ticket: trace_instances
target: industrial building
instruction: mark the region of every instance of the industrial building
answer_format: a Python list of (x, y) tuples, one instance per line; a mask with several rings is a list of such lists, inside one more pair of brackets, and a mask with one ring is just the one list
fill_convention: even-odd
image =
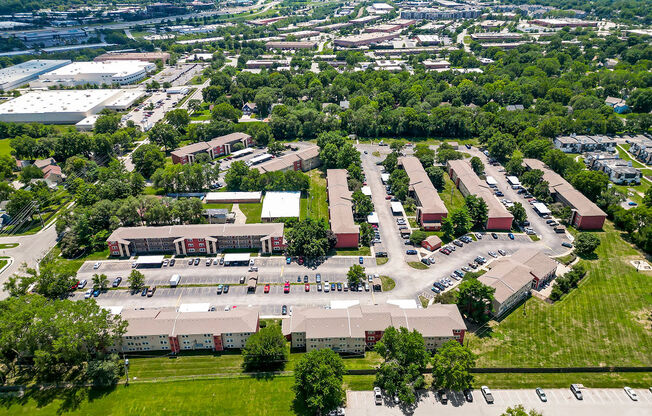
[(209, 158), (213, 159), (217, 157), (230, 154), (233, 146), (237, 143), (241, 143), (245, 148), (249, 146), (253, 143), (251, 136), (242, 132), (237, 132), (215, 138), (207, 142), (200, 142), (178, 148), (171, 152), (171, 156), (173, 164), (190, 164), (194, 162), (197, 155), (203, 153), (208, 154)]
[(118, 342), (109, 348), (109, 352), (121, 352), (166, 351), (178, 353), (184, 350), (201, 350), (222, 351), (226, 349), (242, 349), (251, 335), (259, 330), (259, 314), (257, 309), (243, 307), (225, 311), (198, 312), (200, 311), (185, 312), (165, 309), (127, 309), (121, 309), (118, 314), (127, 324), (127, 330)]
[(272, 41), (266, 43), (266, 48), (269, 49), (286, 50), (309, 49), (313, 49), (317, 47), (317, 42), (311, 41)]
[(438, 8), (417, 8), (405, 10), (401, 10), (400, 17), (404, 19), (433, 20), (444, 20), (469, 19), (479, 17), (482, 13), (481, 9), (469, 7), (461, 8)]
[(98, 62), (105, 61), (130, 61), (134, 60), (141, 61), (154, 62), (159, 61), (166, 63), (170, 58), (170, 54), (166, 52), (118, 52), (114, 53), (106, 53), (98, 56), (93, 59)]
[(331, 229), (337, 239), (336, 248), (357, 248), (359, 244), (359, 227), (355, 222), (353, 216), (353, 204), (351, 199), (352, 193), (349, 189), (347, 173), (346, 169), (327, 169), (327, 188), (329, 208), (329, 218)]
[(135, 254), (160, 253), (180, 255), (209, 254), (214, 254), (223, 249), (259, 249), (264, 253), (280, 252), (286, 248), (283, 235), (284, 225), (280, 223), (263, 224), (201, 224), (143, 227), (121, 227), (115, 230), (106, 240), (109, 248), (110, 254), (114, 256), (129, 257)]
[(32, 122), (46, 124), (74, 124), (105, 109), (123, 110), (128, 108), (145, 95), (145, 91), (140, 89), (90, 89), (88, 90), (56, 90), (32, 91), (8, 101), (0, 105), (0, 121), (7, 122), (28, 123)]
[(269, 160), (256, 166), (260, 173), (279, 171), (283, 172), (292, 170), (296, 172), (300, 170), (306, 172), (320, 166), (321, 162), (319, 156), (319, 146), (312, 146), (302, 150)]
[(497, 259), (489, 265), (490, 270), (478, 278), (480, 282), (495, 289), (492, 303), (494, 316), (500, 316), (509, 311), (530, 295), (530, 290), (538, 288), (552, 280), (556, 276), (557, 262), (538, 250), (525, 248), (519, 250), (511, 256)]
[(484, 200), (488, 209), (488, 219), (485, 228), (491, 230), (500, 230), (509, 231), (514, 217), (494, 195), (489, 185), (480, 179), (473, 170), (469, 162), (465, 160), (449, 160), (447, 166), (449, 175), (455, 184), (459, 189), (463, 196), (474, 195)]
[(8, 91), (29, 83), (29, 82), (34, 80), (39, 76), (43, 74), (69, 64), (71, 60), (31, 60), (5, 68), (0, 69), (0, 91)]
[(279, 219), (288, 218), (299, 218), (300, 214), (300, 205), (301, 193), (297, 191), (287, 191), (283, 192), (266, 192), (262, 207), (261, 216), (261, 222), (272, 222)]
[(423, 336), (427, 350), (431, 351), (442, 346), (446, 341), (455, 340), (462, 344), (467, 328), (456, 305), (452, 304), (434, 304), (424, 309), (403, 309), (394, 305), (356, 305), (345, 309), (303, 308), (296, 308), (291, 316), (282, 321), (282, 332), (290, 342), (292, 348), (309, 351), (327, 348), (339, 353), (362, 353), (367, 349), (372, 349), (381, 338), (388, 327), (404, 327), (410, 330), (416, 330)]
[(565, 205), (569, 206), (572, 210), (570, 222), (573, 226), (580, 230), (601, 229), (606, 218), (606, 213), (570, 184), (561, 176), (549, 168), (540, 160), (527, 158), (523, 160), (525, 166), (529, 169), (535, 169), (543, 171), (543, 180), (548, 183), (550, 194), (558, 201)]
[(594, 21), (588, 21), (577, 19), (572, 19), (568, 18), (566, 19), (536, 19), (528, 21), (528, 23), (551, 28), (561, 28), (568, 27), (572, 28), (579, 27), (597, 27), (598, 23)]
[(442, 219), (447, 216), (448, 212), (436, 189), (433, 185), (418, 158), (411, 156), (399, 157), (398, 165), (406, 171), (410, 181), (409, 189), (410, 195), (414, 197), (417, 206), (416, 213), (416, 221), (426, 230), (440, 230)]
[(88, 85), (128, 85), (139, 81), (145, 78), (149, 72), (155, 70), (156, 65), (152, 63), (143, 61), (132, 61), (106, 61), (74, 62), (51, 71), (39, 76), (38, 80), (31, 83), (32, 87), (40, 87), (61, 86), (70, 87)]
[(336, 38), (333, 42), (335, 46), (348, 47), (356, 47), (370, 45), (380, 43), (384, 41), (392, 39), (399, 36), (399, 33), (384, 33), (364, 33), (357, 35), (353, 35), (341, 38)]

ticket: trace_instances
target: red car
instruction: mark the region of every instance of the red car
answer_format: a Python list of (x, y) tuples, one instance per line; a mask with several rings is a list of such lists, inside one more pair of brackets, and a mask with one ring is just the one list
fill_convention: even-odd
[(310, 291), (310, 284), (305, 284), (305, 291), (308, 292)]
[(80, 282), (78, 281), (70, 287), (71, 292), (72, 290), (76, 290), (79, 286)]
[(298, 262), (299, 265), (302, 265), (304, 262), (303, 257), (299, 257)]
[(389, 195), (388, 195), (384, 198), (387, 200), (391, 200), (392, 197)]
[(270, 289), (270, 285), (268, 284), (267, 283), (264, 287), (264, 293), (269, 293)]
[(289, 281), (286, 281), (284, 285), (284, 293), (289, 293), (290, 291), (290, 286)]

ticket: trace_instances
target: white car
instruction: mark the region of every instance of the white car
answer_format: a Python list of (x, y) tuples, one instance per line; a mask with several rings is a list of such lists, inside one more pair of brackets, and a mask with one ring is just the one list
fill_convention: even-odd
[(93, 267), (94, 269), (98, 269), (100, 267), (101, 263), (102, 262), (96, 262)]
[(381, 389), (378, 387), (374, 387), (374, 392), (375, 404), (377, 405), (381, 405), (382, 403), (382, 396)]
[(636, 401), (638, 401), (638, 397), (635, 391), (629, 387), (625, 386), (624, 389), (625, 393), (629, 396), (631, 400)]
[(83, 289), (87, 284), (87, 280), (84, 279), (80, 281), (78, 287), (79, 289)]
[(84, 297), (85, 299), (89, 299), (92, 295), (93, 290), (92, 289), (88, 289), (85, 293)]

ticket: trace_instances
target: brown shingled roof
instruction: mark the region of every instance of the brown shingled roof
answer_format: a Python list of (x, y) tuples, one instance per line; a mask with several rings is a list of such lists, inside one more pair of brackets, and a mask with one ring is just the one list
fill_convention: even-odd
[(355, 224), (353, 216), (353, 205), (351, 199), (352, 192), (348, 188), (347, 170), (343, 169), (327, 169), (327, 176), (328, 197), (329, 207), (329, 213), (331, 229), (334, 233), (359, 233), (359, 226)]
[(418, 158), (411, 156), (399, 157), (398, 162), (408, 174), (410, 181), (410, 188), (415, 192), (423, 214), (440, 214), (447, 215), (448, 212), (436, 189), (429, 178)]

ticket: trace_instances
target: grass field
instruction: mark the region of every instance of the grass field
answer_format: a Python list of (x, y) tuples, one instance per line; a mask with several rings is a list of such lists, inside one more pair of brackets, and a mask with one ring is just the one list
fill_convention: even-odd
[(627, 161), (631, 161), (632, 162), (632, 166), (636, 168), (643, 168), (646, 166), (632, 158), (621, 146), (617, 146), (617, 150), (620, 158)]
[(445, 187), (443, 191), (438, 193), (444, 203), (448, 211), (450, 212), (465, 205), (464, 197), (462, 195), (448, 175), (449, 174), (445, 173)]
[(19, 246), (19, 243), (2, 243), (4, 244), (0, 244), (0, 249), (9, 249), (14, 248)]
[(322, 218), (328, 221), (328, 207), (325, 175), (319, 169), (314, 169), (308, 173), (310, 180), (310, 186), (308, 194), (306, 197), (302, 197), (300, 201), (300, 218), (303, 219), (307, 218), (320, 219)]
[(210, 204), (205, 204), (203, 205), (204, 209), (226, 209), (230, 211), (232, 210), (232, 208), (233, 204), (229, 203), (208, 203)]
[(652, 329), (649, 318), (652, 308), (652, 280), (650, 275), (637, 272), (628, 260), (643, 257), (622, 239), (611, 223), (605, 223), (605, 232), (594, 233), (601, 239), (601, 245), (596, 251), (598, 260), (582, 261), (587, 267), (588, 273), (577, 288), (573, 290), (562, 300), (551, 305), (536, 298), (531, 298), (519, 307), (500, 323), (492, 322), (486, 332), (479, 331), (480, 336), (469, 335), (467, 343), (479, 356), (478, 366), (575, 366), (652, 365)]
[(260, 223), (261, 221), (262, 206), (262, 202), (260, 203), (253, 203), (239, 204), (239, 208), (246, 217), (246, 223)]
[(383, 291), (388, 291), (392, 290), (395, 286), (396, 285), (395, 281), (391, 278), (387, 276), (382, 275), (380, 276), (382, 288)]
[(7, 155), (11, 155), (11, 151), (12, 149), (10, 145), (10, 139), (3, 139), (1, 140), (0, 141), (0, 156)]
[(411, 261), (413, 262), (408, 262), (408, 265), (413, 268), (416, 269), (420, 270), (424, 270), (428, 269), (428, 266), (423, 263), (422, 263), (419, 261)]
[(328, 255), (349, 256), (370, 256), (371, 252), (370, 247), (366, 246), (362, 246), (357, 249), (340, 249), (333, 251), (329, 252)]

